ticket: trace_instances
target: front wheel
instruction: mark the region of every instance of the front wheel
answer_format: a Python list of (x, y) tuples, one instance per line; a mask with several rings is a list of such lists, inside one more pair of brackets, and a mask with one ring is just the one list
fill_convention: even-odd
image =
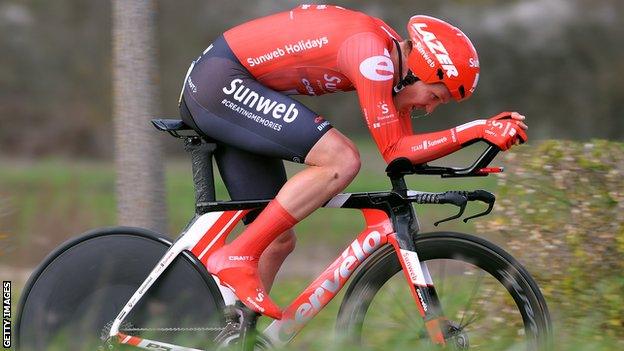
[[(551, 327), (549, 313), (544, 299), (536, 283), (526, 270), (511, 256), (503, 250), (481, 238), (459, 233), (442, 232), (418, 235), (415, 240), (416, 250), (421, 262), (425, 262), (432, 277), (444, 314), (449, 321), (450, 336), (446, 343), (455, 349), (496, 350), (543, 350), (549, 347)], [(337, 330), (346, 337), (349, 342), (354, 342), (366, 349), (394, 349), (401, 350), (431, 347), (423, 320), (411, 295), (404, 274), (399, 274), (401, 267), (392, 246), (388, 246), (368, 259), (348, 289), (339, 311)]]

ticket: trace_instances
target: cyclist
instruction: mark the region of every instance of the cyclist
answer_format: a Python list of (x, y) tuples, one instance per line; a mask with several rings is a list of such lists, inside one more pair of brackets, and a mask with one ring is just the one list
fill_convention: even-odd
[[(185, 122), (217, 142), (216, 161), (231, 198), (236, 200), (266, 198), (275, 198), (261, 212), (247, 215), (248, 227), (234, 240), (209, 257), (208, 268), (250, 308), (277, 319), (281, 318), (281, 310), (267, 295), (279, 268), (295, 245), (293, 226), (346, 187), (360, 170), (360, 157), (355, 145), (323, 118), (289, 96), (294, 94), (317, 95), (356, 89), (365, 121), (382, 155), (387, 162), (404, 156), (416, 165), (440, 158), (476, 141), (485, 140), (505, 150), (517, 143), (527, 141), (525, 117), (516, 112), (504, 112), (486, 120), (478, 120), (443, 131), (415, 135), (412, 131), (410, 113), (416, 109), (431, 113), (441, 104), (469, 99), (477, 85), (480, 67), (476, 50), (464, 33), (444, 21), (429, 16), (413, 16), (407, 26), (409, 36), (405, 41), (382, 20), (337, 6), (321, 5), (302, 5), (292, 10), (257, 19), (232, 28), (219, 37), (189, 68), (180, 99), (181, 116)], [(308, 167), (287, 181), (282, 160), (305, 163)]]

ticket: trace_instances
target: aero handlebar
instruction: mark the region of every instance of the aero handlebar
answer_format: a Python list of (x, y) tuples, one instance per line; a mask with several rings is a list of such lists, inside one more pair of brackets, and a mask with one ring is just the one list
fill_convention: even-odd
[(412, 191), (405, 188), (404, 176), (412, 174), (435, 175), (439, 175), (444, 178), (463, 177), (475, 177), (486, 176), (492, 173), (498, 173), (503, 171), (503, 167), (488, 167), (490, 163), (501, 150), (497, 147), (490, 144), (471, 166), (465, 168), (453, 167), (430, 166), (426, 164), (413, 165), (407, 158), (399, 158), (391, 162), (386, 169), (387, 174), (391, 179), (396, 190), (401, 190), (400, 194), (409, 201), (420, 204), (450, 204), (459, 207), (459, 213), (453, 216), (434, 223), (436, 226), (440, 223), (458, 218), (462, 216), (465, 210), (467, 203), (471, 201), (479, 201), (488, 205), (488, 208), (484, 211), (464, 219), (464, 222), (479, 217), (487, 215), (491, 212), (495, 202), (495, 196), (491, 193), (484, 190), (466, 191), (450, 191), (439, 193), (433, 193)]
[(406, 158), (399, 158), (392, 161), (386, 169), (387, 175), (393, 178), (411, 174), (434, 175), (439, 175), (444, 178), (459, 177), (471, 177), (486, 176), (491, 173), (499, 173), (503, 171), (503, 167), (488, 167), (489, 164), (501, 150), (499, 148), (490, 144), (471, 166), (464, 168), (453, 167), (431, 166), (424, 164), (414, 165)]

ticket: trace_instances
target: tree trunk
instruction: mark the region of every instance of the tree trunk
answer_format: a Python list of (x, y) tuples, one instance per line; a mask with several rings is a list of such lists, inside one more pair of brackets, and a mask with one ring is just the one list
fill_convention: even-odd
[(164, 175), (160, 137), (149, 121), (157, 115), (159, 102), (156, 83), (157, 69), (155, 19), (155, 5), (153, 0), (112, 0), (113, 28), (113, 92), (115, 143), (116, 188), (118, 224), (123, 225), (139, 226), (159, 231), (164, 233), (166, 229), (166, 217)]

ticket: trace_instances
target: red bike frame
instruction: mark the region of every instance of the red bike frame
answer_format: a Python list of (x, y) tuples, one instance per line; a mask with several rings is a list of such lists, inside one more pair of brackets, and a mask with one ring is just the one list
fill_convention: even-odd
[[(431, 338), (435, 343), (444, 344), (444, 335), (440, 319), (439, 308), (429, 308), (438, 304), (429, 273), (425, 265), (420, 262), (416, 253), (399, 240), (393, 221), (386, 211), (387, 206), (374, 205), (371, 199), (375, 197), (395, 201), (401, 200), (395, 192), (382, 193), (339, 194), (326, 204), (325, 207), (360, 208), (365, 218), (366, 227), (348, 247), (292, 302), (284, 310), (282, 319), (274, 321), (264, 330), (264, 334), (274, 346), (278, 346), (286, 344), (337, 295), (357, 268), (370, 256), (387, 244), (391, 244), (395, 249), (404, 271), (415, 302), (426, 323)], [(127, 335), (119, 332), (119, 326), (148, 289), (158, 278), (172, 261), (184, 250), (188, 250), (205, 265), (210, 254), (224, 245), (228, 236), (236, 225), (251, 208), (264, 204), (266, 202), (223, 202), (209, 207), (213, 209), (225, 209), (221, 211), (209, 212), (195, 218), (188, 228), (173, 244), (116, 318), (110, 333), (110, 337), (116, 337), (120, 343), (137, 346), (142, 348), (165, 347), (172, 350), (195, 350), (192, 349)], [(230, 289), (222, 285), (218, 284), (226, 305), (233, 305), (237, 300)], [(408, 199), (402, 200), (410, 206)], [(382, 208), (361, 208), (365, 206)], [(219, 278), (213, 276), (217, 284)]]
[[(392, 191), (371, 193), (339, 194), (330, 200), (324, 207), (361, 209), (365, 218), (366, 227), (332, 264), (299, 295), (284, 311), (283, 318), (270, 324), (263, 333), (276, 346), (286, 344), (338, 293), (352, 274), (368, 257), (388, 243), (393, 246), (406, 278), (413, 298), (425, 323), (430, 339), (437, 344), (444, 344), (449, 328), (426, 265), (419, 260), (414, 243), (414, 237), (418, 231), (418, 221), (411, 203), (450, 204), (460, 207), (460, 213), (439, 222), (457, 218), (462, 215), (468, 201), (484, 201), (490, 205), (487, 211), (469, 218), (481, 216), (490, 212), (494, 202), (494, 196), (484, 191), (468, 192), (422, 193), (407, 190), (403, 176), (410, 174), (427, 174), (445, 177), (464, 177), (485, 176), (493, 172), (501, 172), (501, 168), (486, 168), (500, 150), (491, 144), (472, 165), (466, 168), (443, 167), (423, 165), (413, 165), (409, 160), (401, 158), (394, 161), (385, 169), (392, 183)], [(159, 130), (166, 131), (174, 136), (185, 138), (185, 144), (193, 159), (193, 170), (196, 195), (196, 216), (186, 229), (166, 253), (115, 319), (108, 336), (117, 338), (121, 343), (134, 345), (148, 349), (162, 349), (184, 351), (194, 351), (192, 349), (126, 335), (119, 332), (119, 328), (124, 319), (145, 293), (177, 256), (185, 250), (189, 251), (205, 265), (210, 254), (224, 245), (230, 232), (249, 210), (265, 206), (270, 200), (215, 202), (212, 172), (212, 155), (215, 145), (197, 136), (184, 137), (177, 132), (191, 129), (179, 120), (160, 119), (151, 121)], [(237, 299), (231, 290), (219, 284), (219, 288), (226, 305), (234, 305)], [(213, 276), (218, 285), (218, 277)]]

